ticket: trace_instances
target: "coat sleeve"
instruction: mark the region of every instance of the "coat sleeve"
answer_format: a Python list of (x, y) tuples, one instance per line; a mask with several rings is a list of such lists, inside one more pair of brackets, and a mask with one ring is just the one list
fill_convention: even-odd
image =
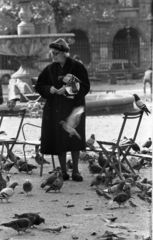
[(90, 89), (90, 82), (88, 77), (88, 73), (85, 67), (82, 63), (78, 62), (77, 61), (75, 69), (75, 73), (74, 75), (79, 79), (81, 83), (80, 84), (80, 89), (78, 93), (75, 97), (76, 99), (83, 98), (86, 96)]
[(42, 98), (46, 99), (50, 97), (51, 97), (52, 94), (50, 93), (50, 89), (52, 85), (51, 82), (50, 80), (49, 82), (49, 71), (48, 69), (50, 68), (46, 67), (40, 74), (38, 77), (37, 84), (36, 82), (35, 88), (38, 93), (42, 96)]

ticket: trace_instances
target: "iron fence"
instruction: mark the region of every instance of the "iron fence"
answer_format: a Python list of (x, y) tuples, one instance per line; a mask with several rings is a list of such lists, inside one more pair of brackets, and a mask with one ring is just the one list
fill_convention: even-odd
[[(150, 66), (152, 66), (151, 51), (151, 44), (148, 42), (144, 42), (141, 40), (124, 39), (126, 40), (108, 41), (98, 41), (89, 43), (88, 41), (77, 40), (75, 43), (70, 46), (70, 56), (78, 55), (83, 62), (87, 69), (89, 74), (90, 78), (103, 80), (106, 79), (106, 82), (108, 75), (114, 75), (121, 79), (127, 75), (133, 78), (140, 78), (146, 69)], [(10, 76), (12, 71), (17, 71), (18, 68), (19, 70), (20, 64), (17, 57), (13, 56), (8, 56), (0, 55), (0, 78), (3, 83), (8, 83), (8, 78), (4, 78), (4, 74)], [(35, 68), (40, 72), (52, 61), (49, 54), (45, 56), (40, 58), (35, 58), (33, 64), (33, 68)]]

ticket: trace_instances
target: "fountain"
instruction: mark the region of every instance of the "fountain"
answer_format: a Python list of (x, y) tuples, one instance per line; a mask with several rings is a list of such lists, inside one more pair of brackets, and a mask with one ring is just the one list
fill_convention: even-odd
[[(18, 78), (23, 82), (27, 83), (31, 92), (35, 92), (34, 91), (31, 80), (32, 77), (37, 77), (40, 73), (34, 66), (34, 61), (45, 54), (49, 52), (49, 43), (55, 40), (60, 37), (66, 39), (69, 43), (74, 35), (75, 34), (68, 34), (64, 33), (58, 34), (35, 34), (35, 29), (34, 25), (31, 21), (32, 14), (30, 10), (30, 0), (14, 0), (12, 1), (20, 4), (20, 10), (18, 14), (21, 21), (17, 27), (17, 35), (12, 35), (0, 36), (0, 54), (16, 56), (20, 63), (20, 67), (17, 72), (14, 73), (11, 77), (10, 84), (15, 84)], [(28, 91), (28, 88), (25, 89)], [(33, 0), (33, 2), (35, 1), (37, 0)]]

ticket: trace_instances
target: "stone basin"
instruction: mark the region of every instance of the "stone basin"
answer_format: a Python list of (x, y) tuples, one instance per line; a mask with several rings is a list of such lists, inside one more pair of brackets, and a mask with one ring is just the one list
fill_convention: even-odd
[(88, 94), (86, 97), (86, 112), (87, 116), (94, 116), (107, 115), (119, 113), (122, 113), (134, 110), (134, 104), (133, 106), (134, 101), (134, 97), (133, 96), (129, 94), (125, 95), (119, 94), (104, 94), (100, 93), (98, 94)]
[[(86, 115), (89, 116), (98, 116), (105, 115), (118, 114), (134, 110), (134, 98), (132, 95), (128, 94), (109, 94), (101, 93), (97, 93), (95, 94), (88, 94), (85, 99), (86, 99)], [(17, 104), (15, 108), (19, 110), (20, 108), (24, 107), (27, 102), (27, 101), (22, 95), (21, 102), (17, 102)], [(26, 97), (32, 101), (34, 101), (39, 98), (39, 94), (26, 94)], [(0, 110), (8, 109), (7, 106), (7, 104), (3, 104), (0, 106)], [(40, 97), (39, 102), (44, 102), (45, 100), (41, 98)]]

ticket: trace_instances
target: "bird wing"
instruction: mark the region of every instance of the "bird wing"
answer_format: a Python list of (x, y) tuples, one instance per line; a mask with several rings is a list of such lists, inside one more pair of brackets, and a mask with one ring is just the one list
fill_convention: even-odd
[(81, 106), (81, 107), (74, 108), (71, 113), (67, 119), (67, 125), (72, 126), (70, 127), (76, 128), (78, 125), (80, 121), (81, 115), (84, 111), (84, 107)]

